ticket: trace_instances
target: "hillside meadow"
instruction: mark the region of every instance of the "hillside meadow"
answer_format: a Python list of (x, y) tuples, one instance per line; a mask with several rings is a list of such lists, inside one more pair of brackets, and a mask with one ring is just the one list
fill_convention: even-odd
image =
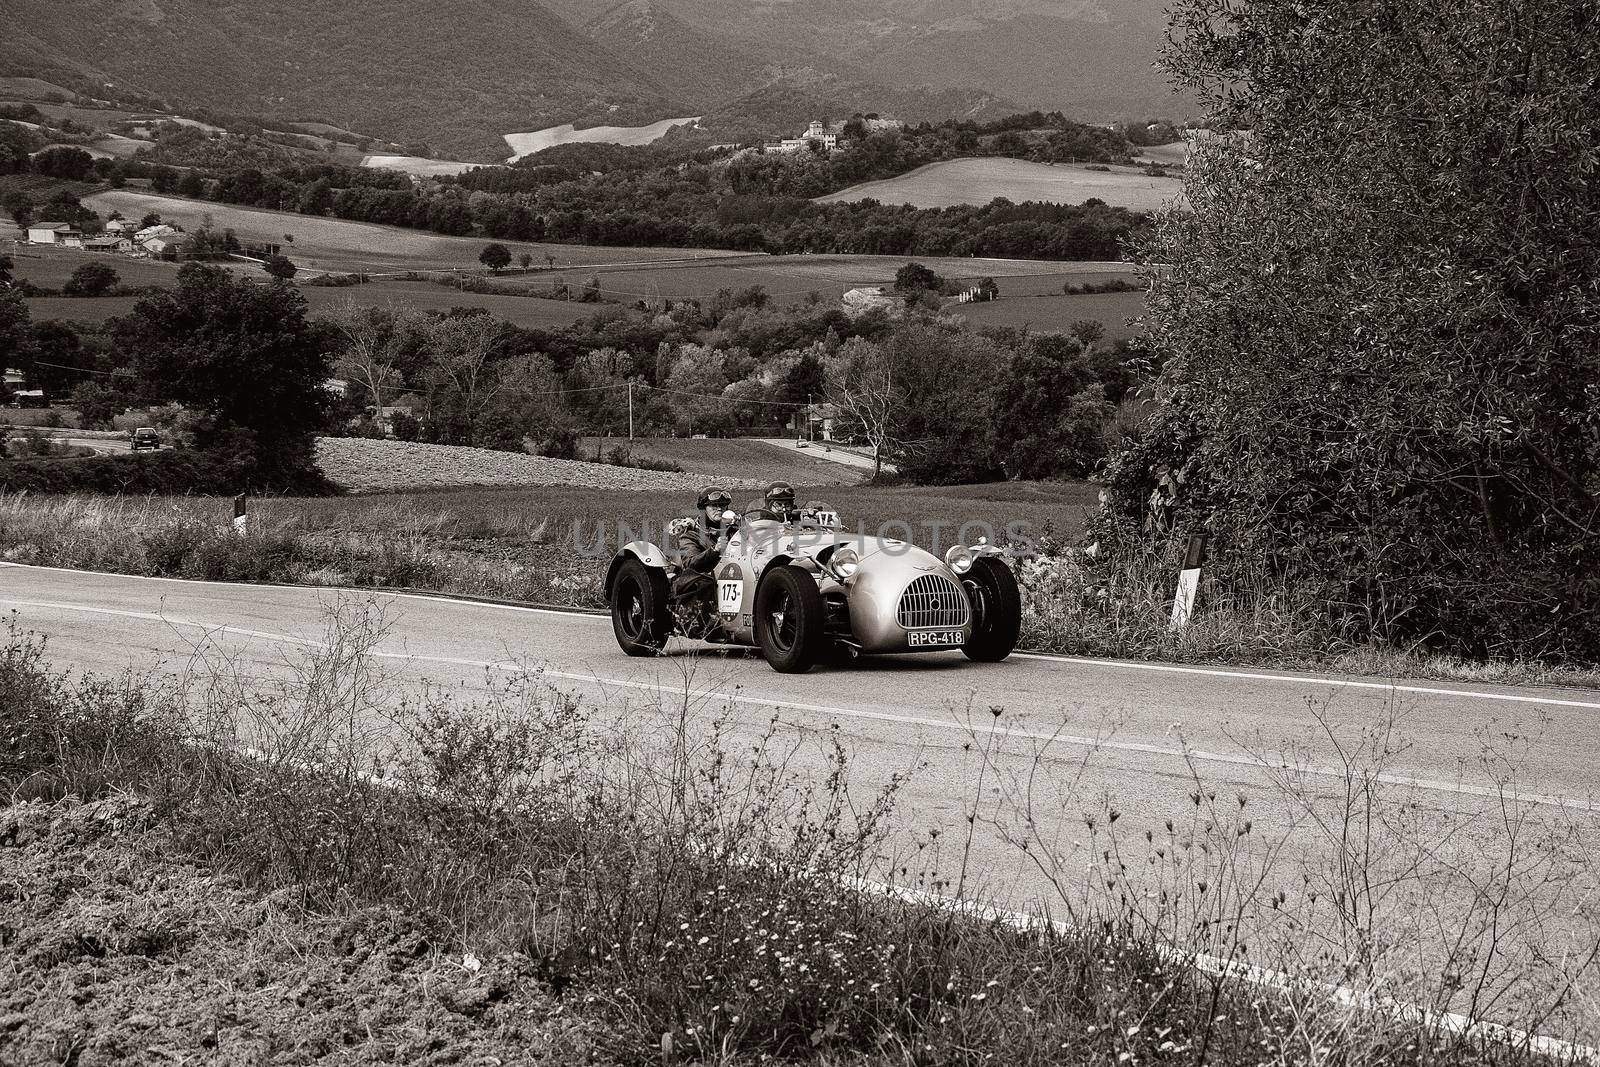
[(1104, 326), (1106, 339), (1114, 341), (1134, 338), (1140, 331), (1134, 322), (1144, 314), (1144, 296), (1142, 292), (1066, 295), (1060, 294), (1006, 296), (1002, 284), (1002, 299), (989, 302), (951, 305), (947, 310), (977, 324), (995, 326), (1026, 327), (1036, 331), (1064, 331), (1080, 320), (1098, 321)]
[(1138, 168), (1113, 167), (1105, 171), (1093, 171), (1079, 165), (1038, 163), (1007, 158), (968, 158), (932, 163), (896, 177), (863, 183), (816, 199), (820, 203), (850, 202), (872, 199), (888, 205), (909, 205), (921, 208), (945, 208), (960, 205), (982, 206), (999, 197), (1018, 203), (1031, 201), (1079, 206), (1094, 197), (1109, 205), (1137, 211), (1153, 211), (1184, 202), (1182, 179), (1150, 177)]
[[(392, 271), (478, 267), (478, 255), (488, 241), (484, 238), (443, 236), (424, 231), (174, 197), (127, 190), (108, 190), (85, 197), (86, 205), (104, 215), (116, 210), (133, 219), (152, 212), (189, 230), (199, 229), (209, 217), (217, 227), (234, 229), (238, 236), (285, 244), (284, 251), (303, 268), (341, 272)], [(546, 254), (554, 257), (557, 267), (730, 255), (727, 251), (673, 248), (594, 247), (563, 244), (521, 244), (542, 263)], [(293, 234), (293, 242), (284, 242), (284, 234)]]
[[(813, 293), (833, 304), (852, 288), (892, 285), (894, 273), (908, 261), (905, 257), (854, 255), (707, 255), (702, 258), (664, 262), (654, 266), (612, 262), (577, 269), (503, 275), (494, 282), (505, 290), (545, 293), (559, 280), (576, 289), (597, 277), (605, 305), (549, 299), (543, 296), (471, 293), (420, 278), (378, 277), (358, 286), (326, 287), (303, 284), (313, 276), (308, 270), (298, 281), (313, 314), (324, 314), (351, 305), (443, 311), (456, 307), (479, 307), (524, 328), (559, 327), (639, 301), (695, 299), (710, 303), (720, 290), (736, 291), (760, 284), (777, 303), (797, 303)], [(1062, 296), (1062, 285), (1135, 279), (1124, 262), (1066, 262), (918, 256), (916, 261), (963, 285), (991, 276), (1000, 284), (1000, 301), (949, 306), (949, 311), (980, 323), (1062, 331), (1081, 318), (1102, 321), (1110, 339), (1132, 336), (1127, 321), (1143, 312), (1141, 292)], [(117, 270), (124, 287), (173, 285), (177, 264), (61, 248), (22, 246), (14, 253), (16, 275), (42, 288), (57, 289), (85, 262), (107, 262)], [(97, 323), (130, 312), (137, 298), (131, 295), (92, 298), (34, 297), (27, 300), (33, 318)], [(286, 215), (282, 221), (380, 231), (365, 237), (385, 237), (388, 228)], [(467, 239), (423, 237), (428, 241), (456, 242), (455, 247), (472, 254), (472, 269), (483, 242)], [(557, 245), (571, 258), (619, 251)], [(308, 267), (300, 234), (289, 256)], [(232, 268), (260, 276), (253, 266), (238, 262)], [(418, 237), (418, 231), (393, 231)]]
[(615, 436), (603, 438), (590, 436), (581, 439), (578, 452), (581, 458), (604, 457), (614, 449), (625, 449), (637, 460), (675, 464), (689, 474), (721, 476), (731, 473), (760, 482), (783, 480), (806, 486), (854, 485), (864, 480), (870, 471), (831, 460), (820, 444), (809, 453), (799, 453), (764, 441), (741, 438), (711, 438), (707, 439), (654, 437), (631, 440)]

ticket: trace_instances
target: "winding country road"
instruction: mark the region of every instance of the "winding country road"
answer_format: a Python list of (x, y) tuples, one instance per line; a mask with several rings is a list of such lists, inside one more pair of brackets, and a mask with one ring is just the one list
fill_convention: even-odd
[[(399, 689), (412, 682), (478, 692), (490, 677), (529, 667), (558, 687), (584, 693), (629, 729), (658, 729), (663, 704), (707, 720), (721, 711), (752, 736), (774, 724), (822, 766), (818, 736), (841, 736), (853, 751), (852, 781), (870, 791), (898, 772), (916, 771), (900, 795), (897, 864), (964, 879), (1004, 906), (1053, 905), (1054, 889), (1037, 864), (1040, 848), (1064, 854), (1087, 837), (1085, 816), (1114, 807), (1129, 841), (1194, 816), (1196, 789), (1249, 797), (1256, 836), (1302, 867), (1326, 861), (1333, 843), (1274, 783), (1285, 760), (1300, 767), (1300, 788), (1320, 801), (1338, 803), (1349, 780), (1340, 764), (1367, 724), (1394, 749), (1381, 784), (1394, 803), (1419, 811), (1490, 815), (1507, 807), (1574, 824), (1591, 844), (1600, 832), (1600, 692), (1416, 682), (1023, 655), (997, 665), (973, 665), (957, 654), (865, 659), (796, 677), (776, 675), (755, 655), (709, 647), (639, 661), (617, 652), (606, 616), (398, 594), (341, 593), (327, 589), (199, 583), (0, 565), (0, 612), (17, 612), (22, 627), (46, 635), (50, 662), (106, 675), (126, 668), (184, 670), (200, 644), (230, 656), (248, 671), (270, 675), (322, 638), (326, 610), (341, 595), (378, 601), (389, 624), (377, 652)], [(1487, 752), (1514, 753), (1524, 766), (1514, 782), (1490, 771)], [(1475, 832), (1473, 850), (1492, 851), (1498, 824), (1492, 818)], [(1030, 825), (1017, 808), (1031, 799), (1033, 852), (1028, 855), (1013, 840)], [(938, 829), (946, 851), (927, 848), (928, 832)]]

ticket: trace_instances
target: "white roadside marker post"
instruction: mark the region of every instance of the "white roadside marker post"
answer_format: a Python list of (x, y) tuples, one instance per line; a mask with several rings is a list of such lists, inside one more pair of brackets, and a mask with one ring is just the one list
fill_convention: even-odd
[(248, 532), (247, 494), (241, 493), (234, 498), (234, 516), (232, 522), (234, 533), (239, 536), (246, 536)]
[(1203, 534), (1190, 535), (1187, 545), (1184, 564), (1178, 579), (1169, 626), (1169, 631), (1183, 629), (1188, 625), (1192, 615), (1201, 570), (1204, 560), (1207, 537)]

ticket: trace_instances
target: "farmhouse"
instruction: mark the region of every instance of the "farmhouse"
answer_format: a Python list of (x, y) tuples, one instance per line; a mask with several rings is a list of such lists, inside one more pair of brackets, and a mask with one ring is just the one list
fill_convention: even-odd
[(834, 441), (834, 428), (837, 411), (834, 405), (827, 403), (813, 403), (791, 416), (788, 425), (789, 430), (800, 436), (810, 437), (823, 441)]
[(130, 253), (134, 247), (133, 241), (125, 236), (109, 235), (87, 238), (83, 242), (83, 246), (86, 250), (95, 251), (121, 253)]
[(170, 236), (179, 232), (175, 227), (164, 224), (158, 224), (143, 228), (136, 231), (132, 237), (135, 242), (142, 245), (147, 241), (160, 237)]
[(140, 228), (137, 222), (124, 218), (113, 218), (105, 224), (104, 229), (107, 234), (133, 236)]
[(172, 233), (155, 236), (141, 242), (142, 248), (153, 257), (168, 259), (177, 259), (194, 250), (195, 242), (191, 236), (183, 233)]
[(42, 221), (29, 224), (27, 228), (28, 243), (44, 245), (62, 245), (75, 244), (80, 248), (82, 243), (82, 234), (67, 223)]

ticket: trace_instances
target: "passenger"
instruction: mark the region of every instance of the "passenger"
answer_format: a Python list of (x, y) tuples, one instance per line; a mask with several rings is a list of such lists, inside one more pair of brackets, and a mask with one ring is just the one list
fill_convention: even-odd
[(713, 574), (733, 530), (723, 522), (723, 514), (732, 502), (731, 495), (722, 487), (710, 486), (702, 490), (697, 499), (697, 515), (673, 520), (668, 529), (679, 559), (679, 568), (672, 582), (671, 599), (685, 632), (692, 637), (706, 638), (716, 632), (716, 586)]

